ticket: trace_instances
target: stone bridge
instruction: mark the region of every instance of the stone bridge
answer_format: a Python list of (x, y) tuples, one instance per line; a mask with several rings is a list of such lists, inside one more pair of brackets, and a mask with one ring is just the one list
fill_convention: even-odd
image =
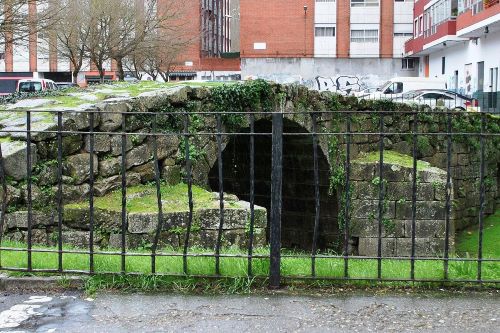
[[(118, 247), (121, 229), (120, 201), (122, 149), (121, 142), (122, 116), (118, 112), (129, 113), (126, 118), (125, 162), (126, 182), (129, 187), (128, 200), (136, 204), (127, 213), (127, 239), (130, 247), (143, 247), (150, 244), (157, 220), (157, 207), (154, 203), (155, 194), (149, 184), (155, 179), (155, 165), (153, 157), (152, 117), (147, 112), (166, 112), (157, 117), (157, 126), (165, 135), (157, 138), (159, 168), (163, 181), (172, 188), (180, 187), (185, 176), (184, 137), (171, 134), (183, 132), (183, 118), (179, 111), (190, 111), (190, 138), (193, 178), (199, 198), (195, 196), (196, 223), (191, 245), (213, 248), (218, 222), (218, 200), (215, 194), (219, 189), (216, 135), (217, 122), (216, 116), (208, 113), (214, 107), (210, 88), (185, 86), (144, 92), (135, 97), (111, 95), (103, 101), (63, 111), (63, 129), (76, 132), (64, 134), (62, 142), (64, 160), (62, 193), (64, 205), (64, 243), (87, 247), (89, 225), (88, 206), (90, 171), (89, 110), (94, 112), (94, 193), (96, 197), (96, 244), (102, 247)], [(380, 113), (351, 113), (350, 180), (350, 252), (362, 255), (375, 255), (377, 250), (379, 189), (381, 181), (385, 191), (383, 202), (383, 255), (408, 256), (412, 236), (411, 211), (413, 175), (412, 170), (412, 135), (413, 115), (405, 112), (386, 113), (384, 117), (384, 178), (380, 181), (378, 162)], [(274, 85), (273, 90), (282, 96), (281, 109), (286, 112), (284, 126), (283, 247), (309, 250), (312, 244), (315, 212), (313, 161), (312, 110), (389, 110), (388, 106), (294, 86)], [(447, 143), (445, 133), (446, 116), (424, 111), (419, 114), (419, 135), (417, 140), (418, 174), (416, 237), (418, 255), (431, 255), (443, 252), (446, 215)], [(346, 131), (347, 113), (317, 113), (319, 148), (318, 160), (320, 197), (320, 248), (340, 250), (344, 225), (346, 138), (342, 133)], [(222, 131), (241, 134), (222, 136), (224, 191), (228, 193), (225, 207), (230, 209), (224, 229), (224, 246), (246, 246), (248, 239), (250, 172), (250, 117), (239, 115), (236, 121), (223, 118)], [(57, 222), (54, 204), (57, 191), (57, 174), (56, 105), (42, 107), (32, 114), (32, 152), (33, 177), (34, 241), (45, 244), (54, 244)], [(1, 119), (3, 161), (8, 179), (6, 199), (6, 239), (26, 241), (27, 214), (26, 157), (25, 111), (10, 109)], [(477, 222), (479, 213), (480, 155), (477, 136), (455, 135), (453, 139), (451, 159), (452, 203), (450, 244), (453, 244), (454, 232)], [(271, 139), (271, 116), (263, 112), (255, 115), (255, 189), (257, 246), (265, 245), (267, 225), (266, 212), (270, 205)], [(161, 235), (162, 244), (177, 247), (181, 245), (186, 231), (186, 206), (175, 201), (176, 191), (164, 195), (166, 222)], [(489, 137), (486, 145), (485, 214), (493, 213), (498, 203), (500, 150), (497, 137)], [(464, 113), (452, 117), (453, 132), (460, 133), (478, 130), (479, 114)], [(488, 129), (499, 128), (500, 119), (487, 116)], [(396, 111), (411, 111), (408, 106), (397, 106)]]

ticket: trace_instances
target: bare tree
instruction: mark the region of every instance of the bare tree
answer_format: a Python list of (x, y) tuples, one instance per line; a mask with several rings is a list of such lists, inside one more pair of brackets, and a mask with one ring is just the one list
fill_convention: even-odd
[[(59, 11), (55, 10), (49, 9), (49, 3), (52, 0), (2, 0), (0, 3), (0, 45), (4, 43), (7, 44), (26, 42), (30, 35), (36, 35), (37, 32), (45, 29), (58, 20)], [(34, 9), (33, 14), (29, 16), (30, 8)]]
[(124, 80), (124, 62), (127, 57), (131, 57), (135, 63), (140, 64), (141, 70), (149, 73), (153, 73), (152, 77), (157, 77), (156, 71), (165, 65), (165, 61), (172, 57), (159, 55), (168, 54), (170, 50), (178, 49), (183, 45), (187, 45), (194, 37), (184, 38), (183, 31), (188, 19), (185, 15), (181, 0), (172, 0), (159, 3), (157, 0), (146, 0), (142, 2), (137, 0), (109, 0), (109, 5), (113, 6), (110, 34), (109, 55), (111, 59), (115, 60), (119, 79)]
[(90, 33), (90, 21), (88, 16), (89, 12), (89, 1), (81, 0), (61, 0), (57, 1), (53, 0), (50, 6), (59, 12), (59, 16), (57, 21), (48, 28), (48, 33), (49, 37), (47, 41), (49, 46), (56, 50), (60, 57), (68, 59), (71, 64), (72, 82), (77, 83), (77, 77), (83, 66), (87, 53), (87, 45)]

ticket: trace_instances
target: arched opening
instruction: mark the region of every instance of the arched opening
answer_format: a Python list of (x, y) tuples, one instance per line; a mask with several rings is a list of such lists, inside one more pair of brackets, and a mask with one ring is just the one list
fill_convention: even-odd
[[(315, 202), (313, 140), (311, 135), (285, 135), (289, 133), (304, 133), (308, 131), (296, 123), (285, 119), (284, 124), (283, 153), (283, 192), (282, 215), (282, 244), (284, 248), (308, 250), (312, 249), (315, 215)], [(224, 192), (236, 194), (240, 199), (250, 201), (250, 136), (246, 135), (232, 136), (223, 153), (223, 164)], [(329, 195), (329, 165), (322, 149), (318, 148), (320, 197), (320, 221), (318, 243), (319, 249), (337, 249), (339, 245), (338, 206), (336, 195)], [(255, 135), (255, 204), (270, 210), (272, 158), (271, 151), (271, 135)], [(209, 174), (209, 181), (212, 191), (219, 191), (218, 170), (218, 165), (216, 161)], [(255, 122), (255, 133), (272, 133), (272, 124), (270, 120), (260, 120)], [(249, 132), (249, 129), (242, 129), (241, 132)]]

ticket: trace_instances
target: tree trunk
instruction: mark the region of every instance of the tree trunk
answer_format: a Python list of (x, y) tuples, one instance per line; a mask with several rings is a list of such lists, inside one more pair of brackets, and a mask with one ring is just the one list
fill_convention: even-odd
[(124, 81), (125, 77), (125, 75), (123, 67), (123, 58), (119, 57), (114, 59), (116, 61), (117, 67), (117, 73), (119, 81)]
[(72, 71), (72, 83), (77, 83), (78, 73), (79, 75), (79, 70), (76, 69)]
[(105, 71), (103, 67), (101, 66), (98, 67), (98, 68), (100, 79), (100, 83), (104, 83), (105, 75)]

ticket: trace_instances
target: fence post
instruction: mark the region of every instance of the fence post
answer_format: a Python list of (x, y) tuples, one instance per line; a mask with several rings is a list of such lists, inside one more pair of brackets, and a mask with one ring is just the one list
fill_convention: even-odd
[(282, 198), (282, 170), (283, 148), (283, 113), (274, 113), (272, 120), (272, 161), (271, 184), (271, 201), (270, 224), (270, 288), (280, 288), (281, 273), (280, 271), (281, 253), (281, 220)]

